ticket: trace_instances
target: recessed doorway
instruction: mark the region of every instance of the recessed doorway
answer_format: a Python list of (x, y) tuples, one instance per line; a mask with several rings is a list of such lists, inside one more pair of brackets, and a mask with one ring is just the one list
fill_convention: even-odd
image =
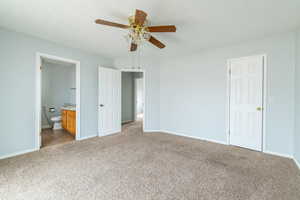
[(127, 127), (133, 125), (137, 125), (134, 129), (141, 133), (144, 132), (146, 111), (145, 96), (146, 91), (145, 86), (145, 71), (138, 69), (124, 69), (120, 70), (111, 68), (99, 67), (99, 76), (98, 89), (99, 93), (98, 104), (98, 136), (104, 136), (122, 132), (125, 125)]
[(39, 53), (37, 53), (37, 76), (36, 117), (36, 149), (58, 144), (66, 143), (80, 138), (80, 63), (77, 61)]
[(121, 85), (122, 83), (121, 90), (121, 100), (122, 104), (121, 109), (122, 129), (132, 126), (136, 127), (135, 130), (140, 129), (139, 131), (142, 132), (143, 128), (144, 110), (144, 73), (141, 71), (122, 71), (121, 76)]

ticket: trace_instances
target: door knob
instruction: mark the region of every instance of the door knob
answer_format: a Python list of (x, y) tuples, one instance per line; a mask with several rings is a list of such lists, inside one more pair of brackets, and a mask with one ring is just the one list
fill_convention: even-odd
[(257, 111), (261, 111), (263, 109), (261, 107), (257, 107), (256, 109)]
[(101, 107), (104, 107), (104, 105), (102, 104), (98, 105)]

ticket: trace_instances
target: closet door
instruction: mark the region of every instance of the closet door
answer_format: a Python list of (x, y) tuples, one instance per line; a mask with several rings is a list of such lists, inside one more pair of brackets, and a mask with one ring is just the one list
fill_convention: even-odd
[(230, 62), (230, 135), (230, 144), (260, 151), (262, 150), (263, 117), (263, 82), (264, 60), (264, 56), (255, 56), (251, 57), (230, 60)]

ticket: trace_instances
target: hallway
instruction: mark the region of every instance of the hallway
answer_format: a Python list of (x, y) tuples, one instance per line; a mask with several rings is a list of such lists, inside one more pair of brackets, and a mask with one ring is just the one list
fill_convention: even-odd
[(144, 134), (143, 133), (143, 120), (136, 120), (138, 121), (129, 122), (131, 123), (126, 123), (122, 125), (122, 130), (121, 134), (126, 135)]

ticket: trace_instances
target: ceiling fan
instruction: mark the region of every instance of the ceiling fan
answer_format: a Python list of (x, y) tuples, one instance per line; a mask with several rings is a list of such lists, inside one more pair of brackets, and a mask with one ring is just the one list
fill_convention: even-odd
[(95, 23), (124, 29), (128, 29), (130, 33), (126, 36), (130, 41), (130, 51), (136, 51), (138, 47), (138, 46), (141, 42), (146, 40), (148, 41), (157, 47), (162, 49), (166, 46), (150, 34), (150, 33), (155, 32), (176, 32), (176, 28), (174, 25), (154, 26), (149, 26), (149, 21), (146, 19), (147, 15), (144, 11), (136, 9), (135, 15), (128, 18), (129, 22), (129, 25), (126, 25), (112, 22), (100, 19), (95, 20)]

